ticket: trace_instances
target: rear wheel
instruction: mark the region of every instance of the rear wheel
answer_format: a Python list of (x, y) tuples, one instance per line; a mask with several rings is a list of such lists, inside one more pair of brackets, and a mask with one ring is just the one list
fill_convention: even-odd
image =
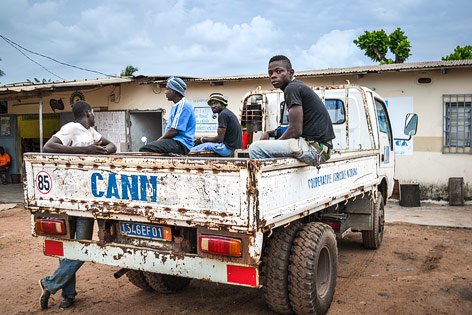
[(141, 271), (133, 270), (129, 270), (126, 274), (127, 277), (130, 282), (137, 287), (141, 289), (150, 291), (153, 290), (150, 286), (146, 280), (143, 272)]
[(300, 314), (324, 314), (328, 311), (334, 295), (337, 273), (337, 248), (336, 239), (333, 230), (328, 225), (317, 222), (313, 222), (307, 224), (300, 229), (293, 243), (290, 259), (289, 274), (289, 295), (292, 308), (295, 313)]
[(384, 209), (384, 205), (383, 196), (379, 191), (377, 200), (375, 201), (373, 213), (373, 223), (372, 230), (366, 231), (362, 231), (362, 236), (363, 246), (368, 249), (375, 249), (379, 248), (381, 244), (383, 239), (385, 218)]
[(262, 270), (263, 278), (262, 277), (264, 297), (267, 305), (274, 311), (278, 313), (288, 314), (292, 312), (289, 299), (288, 290), (288, 269), (292, 244), (297, 232), (303, 224), (296, 222), (291, 224), (286, 228), (278, 228), (268, 240), (264, 250), (264, 254)]
[(145, 272), (145, 277), (147, 282), (151, 288), (160, 293), (166, 293), (164, 294), (174, 293), (182, 290), (188, 286), (191, 280), (190, 278), (179, 277), (175, 276), (155, 273)]

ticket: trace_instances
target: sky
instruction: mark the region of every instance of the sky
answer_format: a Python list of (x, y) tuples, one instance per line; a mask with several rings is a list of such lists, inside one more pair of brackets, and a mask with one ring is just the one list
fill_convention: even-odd
[[(138, 0), (80, 0), (33, 1), (29, 0), (0, 0), (0, 35), (11, 41), (0, 38), (0, 68), (5, 74), (0, 80), (3, 84), (37, 79), (54, 81), (104, 78), (108, 75), (118, 75), (128, 64), (140, 69), (134, 75), (227, 76), (267, 73), (267, 63), (272, 55), (283, 54), (290, 58), (295, 71), (350, 67), (378, 64), (369, 59), (352, 41), (365, 32), (383, 29), (389, 34), (399, 27), (403, 30), (411, 43), (411, 57), (405, 62), (437, 61), (453, 52), (456, 46), (472, 45), (472, 0), (447, 1), (427, 0), (353, 0), (349, 1), (283, 0), (240, 1), (236, 0)], [(11, 45), (12, 42), (24, 48), (64, 63), (95, 71), (89, 72), (66, 66)], [(37, 62), (29, 60), (21, 52)]]

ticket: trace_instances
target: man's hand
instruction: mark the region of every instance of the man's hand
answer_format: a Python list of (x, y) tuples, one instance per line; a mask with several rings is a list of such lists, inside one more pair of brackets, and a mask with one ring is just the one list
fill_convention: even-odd
[(270, 137), (270, 132), (264, 132), (260, 139), (261, 140), (268, 140)]
[(104, 155), (108, 154), (108, 151), (106, 147), (102, 146), (101, 147), (101, 142), (100, 144), (96, 143), (97, 144), (88, 145), (90, 146), (85, 147), (86, 153), (91, 154), (95, 154)]
[(199, 137), (194, 139), (194, 143), (195, 145), (199, 145), (203, 143), (202, 141), (201, 141), (203, 137)]

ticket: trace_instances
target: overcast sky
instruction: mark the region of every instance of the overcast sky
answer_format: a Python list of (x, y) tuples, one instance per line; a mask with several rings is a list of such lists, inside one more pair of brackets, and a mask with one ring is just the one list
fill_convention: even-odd
[[(407, 62), (436, 61), (451, 53), (457, 45), (472, 45), (472, 1), (401, 0), (375, 1), (354, 0), (348, 1), (284, 0), (241, 1), (233, 0), (141, 0), (137, 1), (117, 0), (46, 1), (0, 0), (0, 34), (23, 47), (66, 63), (112, 75), (119, 75), (126, 65), (132, 65), (140, 69), (136, 74), (151, 75), (224, 76), (266, 73), (268, 59), (274, 54), (285, 54), (291, 59), (295, 70), (310, 70), (375, 64), (352, 42), (366, 30), (384, 30), (389, 34), (398, 27), (405, 31), (411, 43), (413, 53)], [(7, 83), (37, 79), (66, 80), (106, 77), (102, 75), (64, 66), (39, 56), (23, 51), (27, 55), (53, 73), (48, 72), (28, 59), (0, 37), (0, 68), (7, 74), (0, 78), (0, 82)]]

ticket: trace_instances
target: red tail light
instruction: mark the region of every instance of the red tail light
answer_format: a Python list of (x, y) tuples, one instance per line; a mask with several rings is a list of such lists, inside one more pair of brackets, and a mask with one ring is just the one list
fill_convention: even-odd
[(36, 219), (35, 222), (35, 230), (37, 234), (42, 235), (46, 234), (53, 235), (66, 235), (65, 224), (63, 220), (51, 219)]
[(340, 224), (339, 223), (327, 222), (322, 222), (330, 226), (335, 230), (339, 229), (340, 228)]
[(241, 257), (241, 240), (231, 238), (215, 236), (210, 236), (204, 235), (199, 237), (199, 247), (201, 251), (207, 253), (211, 254), (227, 256), (236, 257)]

